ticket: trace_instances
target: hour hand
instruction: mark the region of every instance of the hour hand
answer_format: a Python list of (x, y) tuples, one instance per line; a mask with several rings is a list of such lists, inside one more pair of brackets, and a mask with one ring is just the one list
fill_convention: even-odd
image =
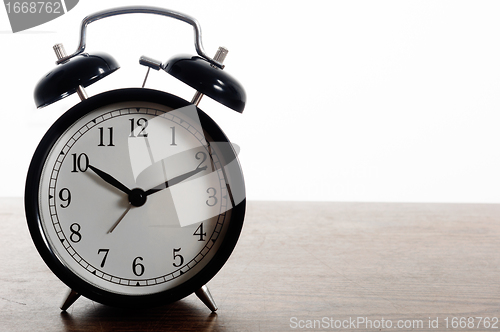
[(131, 190), (129, 189), (124, 185), (112, 176), (105, 172), (91, 165), (87, 166), (101, 178), (109, 184), (113, 186), (123, 192), (127, 194), (130, 194)]
[(193, 176), (198, 173), (207, 169), (207, 165), (203, 167), (197, 168), (194, 170), (178, 176), (173, 178), (170, 180), (146, 191), (145, 194), (147, 196), (162, 190), (168, 188), (185, 180), (188, 178)]

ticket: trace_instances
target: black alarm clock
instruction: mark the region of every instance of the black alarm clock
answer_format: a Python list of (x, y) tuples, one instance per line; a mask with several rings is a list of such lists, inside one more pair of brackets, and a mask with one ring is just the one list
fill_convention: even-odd
[[(227, 50), (221, 47), (214, 58), (207, 57), (202, 47), (200, 26), (196, 20), (184, 14), (156, 7), (122, 7), (95, 13), (82, 20), (80, 41), (77, 51), (68, 56), (60, 44), (54, 46), (58, 66), (39, 81), (34, 94), (37, 107), (41, 108), (76, 92), (82, 100), (62, 115), (50, 128), (37, 147), (28, 170), (25, 192), (25, 209), (29, 230), (35, 245), (44, 261), (57, 277), (71, 289), (60, 308), (64, 311), (81, 295), (102, 304), (125, 307), (155, 306), (177, 301), (195, 292), (212, 311), (218, 310), (206, 284), (225, 264), (236, 244), (242, 228), (246, 204), (244, 180), (235, 148), (217, 124), (197, 106), (202, 96), (206, 95), (241, 114), (245, 106), (246, 95), (242, 86), (222, 69)], [(120, 67), (109, 54), (84, 54), (87, 24), (102, 18), (129, 13), (142, 13), (162, 15), (189, 23), (194, 28), (197, 56), (176, 56), (164, 63), (142, 56), (139, 62), (150, 69), (163, 70), (197, 90), (192, 102), (163, 91), (144, 88), (130, 88), (108, 91), (88, 97), (84, 88), (112, 73)]]

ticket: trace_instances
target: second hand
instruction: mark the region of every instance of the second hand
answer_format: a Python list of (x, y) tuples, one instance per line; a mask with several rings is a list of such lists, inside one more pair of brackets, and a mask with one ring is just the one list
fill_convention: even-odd
[(125, 216), (128, 213), (132, 206), (133, 205), (129, 203), (127, 208), (124, 212), (107, 233), (109, 234), (110, 233), (115, 229)]

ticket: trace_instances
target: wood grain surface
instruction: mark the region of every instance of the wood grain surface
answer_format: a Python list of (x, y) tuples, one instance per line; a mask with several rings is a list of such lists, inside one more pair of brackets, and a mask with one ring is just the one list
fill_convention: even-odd
[[(500, 205), (452, 204), (266, 202), (250, 202), (243, 232), (235, 251), (225, 266), (208, 285), (220, 309), (214, 315), (193, 295), (175, 303), (152, 309), (123, 310), (109, 307), (81, 298), (64, 314), (58, 309), (68, 289), (50, 271), (39, 256), (31, 240), (25, 221), (22, 198), (2, 199), (0, 204), (0, 331), (261, 331), (328, 330), (361, 331), (418, 330), (425, 331), (482, 330), (500, 330), (500, 322), (493, 329), (494, 317), (500, 318)], [(459, 318), (488, 317), (491, 323), (489, 328), (474, 318), (474, 328), (451, 328), (453, 318), (458, 322)]]

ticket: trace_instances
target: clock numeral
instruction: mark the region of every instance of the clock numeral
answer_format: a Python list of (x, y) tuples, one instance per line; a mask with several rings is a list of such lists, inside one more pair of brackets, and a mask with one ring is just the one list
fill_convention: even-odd
[(199, 236), (198, 242), (199, 241), (204, 241), (204, 237), (206, 237), (206, 232), (204, 232), (203, 223), (200, 224), (200, 225), (193, 234), (194, 235)]
[(77, 156), (76, 152), (75, 154), (72, 154), (73, 160), (73, 168), (72, 172), (76, 172), (80, 171), (81, 172), (85, 172), (88, 168), (89, 164), (89, 160), (88, 156), (84, 153), (81, 154)]
[[(174, 247), (173, 252), (173, 257), (174, 261), (173, 266), (175, 267), (179, 267), (183, 265), (184, 261), (184, 259), (182, 255), (176, 253), (178, 252), (182, 249), (181, 248), (175, 249)], [(175, 263), (175, 261), (178, 257), (180, 259), (180, 263), (178, 264)]]
[[(209, 187), (206, 192), (210, 195), (208, 200), (206, 202), (207, 205), (211, 207), (216, 205), (218, 201), (217, 196), (216, 198), (216, 193), (217, 193), (216, 189), (212, 187)], [(210, 194), (211, 191), (213, 191), (213, 194)], [(212, 201), (210, 200), (213, 199)], [(212, 202), (214, 203), (211, 203)]]
[(70, 236), (70, 240), (75, 243), (77, 243), (81, 240), (82, 236), (80, 233), (81, 227), (78, 223), (73, 223), (70, 227), (70, 229), (72, 233)]
[(173, 127), (169, 127), (172, 129), (172, 143), (169, 145), (173, 146), (177, 146), (176, 141), (176, 134), (175, 136), (176, 129), (174, 125)]
[[(202, 164), (206, 161), (207, 157), (207, 154), (205, 152), (199, 151), (201, 152), (197, 152), (195, 156), (196, 159), (199, 160), (201, 159), (202, 160), (197, 167), (198, 168), (200, 168)], [(202, 154), (201, 155), (201, 156), (198, 155)]]
[(109, 249), (99, 249), (98, 252), (98, 256), (101, 252), (105, 252), (104, 257), (100, 265), (101, 268), (103, 268), (105, 264), (109, 251)]
[[(148, 125), (148, 120), (144, 118), (143, 118), (136, 119), (129, 119), (130, 123), (131, 132), (129, 136), (130, 137), (147, 137), (148, 135), (145, 131)], [(135, 130), (135, 125), (142, 128), (142, 130), (135, 136), (134, 132)]]
[(62, 204), (59, 205), (63, 208), (67, 208), (70, 205), (71, 201), (71, 194), (68, 188), (62, 188), (59, 193), (59, 197), (61, 200), (61, 201), (66, 203), (66, 205)]
[(142, 264), (137, 262), (138, 260), (142, 261), (144, 259), (141, 257), (136, 257), (133, 262), (132, 267), (133, 273), (137, 276), (141, 276), (144, 274), (145, 268)]
[(104, 143), (104, 129), (103, 127), (99, 127), (99, 142), (98, 146), (110, 146), (114, 146), (113, 141), (113, 127), (108, 127), (109, 135), (109, 143), (106, 145)]

